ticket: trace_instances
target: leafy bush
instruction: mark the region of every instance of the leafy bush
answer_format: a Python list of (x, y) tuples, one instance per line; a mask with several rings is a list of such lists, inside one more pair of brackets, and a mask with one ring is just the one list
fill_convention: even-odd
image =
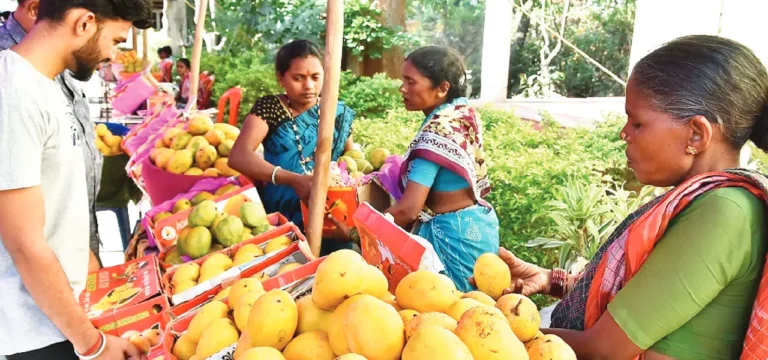
[[(490, 164), (489, 173), (493, 190), (487, 199), (495, 206), (500, 222), (501, 244), (525, 260), (549, 267), (557, 264), (557, 253), (524, 246), (529, 240), (541, 237), (553, 238), (558, 235), (555, 222), (549, 217), (538, 215), (550, 210), (548, 203), (561, 197), (561, 187), (573, 181), (582, 184), (599, 183), (606, 175), (619, 182), (626, 182), (626, 162), (623, 152), (623, 143), (618, 136), (622, 120), (617, 117), (608, 118), (594, 129), (565, 129), (546, 121), (541, 130), (534, 129), (531, 123), (521, 120), (510, 112), (481, 108), (480, 112), (484, 125), (484, 141)], [(420, 113), (410, 113), (402, 111), (391, 111), (385, 117), (372, 119), (359, 119), (355, 124), (355, 141), (363, 144), (366, 149), (374, 147), (387, 147), (394, 153), (403, 154), (418, 128), (423, 118)]]
[(385, 74), (377, 74), (372, 77), (359, 77), (348, 71), (342, 73), (341, 81), (340, 98), (350, 107), (355, 110), (360, 117), (384, 117), (388, 110), (403, 109), (402, 97), (399, 91), (402, 81), (388, 78)]

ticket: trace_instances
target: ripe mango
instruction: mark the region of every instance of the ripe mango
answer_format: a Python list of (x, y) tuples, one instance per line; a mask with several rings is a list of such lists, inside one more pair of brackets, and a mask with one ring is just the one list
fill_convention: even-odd
[(473, 273), (475, 280), (479, 290), (487, 294), (495, 300), (497, 300), (503, 295), (503, 291), (511, 286), (511, 275), (508, 265), (499, 257), (492, 253), (484, 253), (475, 262)]
[(302, 264), (294, 262), (292, 263), (288, 263), (281, 266), (278, 270), (275, 276), (279, 276), (302, 266)]
[(221, 131), (225, 136), (226, 139), (234, 140), (238, 137), (240, 133), (240, 129), (234, 126), (224, 123), (218, 123), (214, 124), (214, 129)]
[(172, 139), (170, 146), (171, 149), (176, 150), (181, 150), (186, 148), (193, 136), (186, 132), (182, 132), (178, 134)]
[[(220, 301), (212, 301), (201, 308), (191, 321), (185, 334), (191, 342), (196, 343), (200, 342), (201, 337), (204, 331), (215, 321), (219, 319), (228, 319), (229, 309), (226, 304)], [(227, 345), (228, 346), (235, 342), (236, 340)]]
[(226, 139), (219, 144), (217, 148), (218, 155), (222, 157), (227, 157), (230, 155), (232, 147), (234, 146), (234, 140)]
[(204, 170), (202, 175), (205, 176), (213, 177), (217, 177), (221, 176), (221, 174), (219, 170), (214, 168), (210, 168)]
[(241, 216), (240, 211), (243, 203), (252, 201), (243, 194), (238, 194), (228, 199), (223, 208), (223, 212), (229, 215), (234, 216), (239, 218)]
[(361, 299), (351, 304), (347, 312), (346, 326), (344, 332), (351, 352), (363, 355), (370, 360), (396, 360), (400, 359), (402, 351), (405, 345), (404, 326), (399, 314), (392, 307), (380, 300), (370, 295), (362, 295)]
[(217, 210), (216, 203), (211, 200), (205, 200), (193, 208), (189, 215), (188, 220), (189, 225), (194, 227), (199, 226), (209, 227), (213, 225), (217, 215)]
[(195, 165), (200, 168), (204, 170), (212, 167), (217, 159), (217, 155), (216, 150), (212, 145), (204, 145), (199, 148), (195, 153)]
[(191, 281), (196, 282), (199, 277), (200, 273), (200, 269), (199, 265), (193, 262), (189, 262), (179, 266), (174, 273), (172, 280), (173, 285), (182, 281)]
[(229, 298), (228, 299), (228, 303), (233, 309), (236, 304), (240, 297), (248, 293), (255, 292), (261, 294), (265, 293), (264, 289), (260, 281), (250, 278), (245, 278), (237, 281), (232, 285)]
[(224, 157), (222, 157), (217, 159), (214, 163), (214, 168), (215, 168), (221, 172), (222, 176), (230, 177), (235, 176), (237, 176), (241, 174), (228, 166), (228, 158)]
[(247, 244), (242, 248), (238, 251), (233, 259), (234, 261), (233, 266), (241, 265), (250, 261), (256, 258), (264, 255), (263, 251), (257, 246), (253, 244)]
[[(313, 285), (312, 298), (317, 307), (326, 310), (330, 310), (340, 305), (344, 300), (356, 295), (361, 294), (366, 290), (367, 286), (368, 265), (361, 255), (351, 250), (346, 249), (334, 252), (327, 257), (319, 266), (316, 273), (315, 283)], [(276, 239), (267, 246), (266, 252), (270, 253), (270, 247)]]
[(169, 212), (164, 212), (166, 211), (158, 213), (153, 217), (153, 223), (156, 224), (163, 219), (164, 219), (173, 215)]
[(256, 347), (250, 349), (242, 354), (241, 357), (236, 357), (237, 360), (287, 360), (280, 351), (271, 347)]
[(189, 150), (183, 149), (175, 152), (171, 157), (166, 167), (166, 171), (177, 174), (182, 174), (191, 168), (193, 161), (193, 154)]
[(190, 150), (193, 153), (195, 153), (201, 148), (209, 145), (208, 141), (202, 136), (193, 136), (187, 145), (186, 149)]
[(228, 217), (228, 215), (224, 213), (218, 213), (216, 218), (214, 221), (212, 228), (215, 228), (224, 218)]
[(240, 189), (241, 188), (237, 185), (231, 184), (226, 184), (220, 188), (215, 192), (215, 196), (219, 197), (232, 191), (235, 191)]
[(191, 205), (196, 206), (206, 200), (212, 200), (215, 198), (214, 195), (209, 192), (205, 191), (203, 191), (194, 196), (191, 200)]
[(509, 323), (511, 328), (519, 340), (523, 342), (527, 342), (533, 339), (536, 335), (540, 327), (541, 319), (536, 305), (528, 298), (519, 294), (509, 294), (501, 297), (495, 307), (502, 311)]
[(226, 139), (224, 133), (219, 130), (215, 129), (208, 131), (205, 135), (205, 137), (209, 144), (215, 147), (217, 147), (222, 141)]
[(177, 243), (181, 245), (181, 249), (185, 252), (183, 253), (193, 259), (197, 259), (207, 255), (211, 246), (212, 239), (209, 230), (203, 226), (199, 226), (191, 229), (186, 235), (183, 240), (177, 240)]
[(333, 312), (320, 309), (313, 303), (311, 296), (308, 295), (303, 297), (296, 302), (297, 306), (299, 319), (297, 329), (297, 334), (301, 334), (313, 331), (321, 331), (327, 333), (329, 330), (330, 322)]
[(458, 298), (455, 286), (452, 282), (444, 280), (439, 274), (424, 270), (419, 270), (405, 276), (397, 286), (395, 294), (398, 302), (402, 308), (416, 310), (422, 313), (429, 312), (445, 312)]
[(550, 334), (532, 342), (532, 343), (528, 350), (528, 354), (531, 360), (576, 360), (577, 358), (575, 353), (571, 347), (560, 338), (555, 335)]
[(363, 298), (363, 295), (355, 295), (345, 300), (334, 310), (330, 320), (328, 331), (329, 341), (335, 354), (339, 356), (347, 354), (351, 352), (346, 335), (345, 331), (347, 324), (348, 314), (348, 310), (351, 305)]
[(367, 270), (368, 274), (366, 290), (363, 292), (389, 303), (387, 300), (394, 302), (394, 296), (388, 291), (389, 283), (386, 277), (376, 266), (368, 265)]
[(352, 353), (348, 353), (348, 354), (343, 355), (336, 358), (335, 360), (367, 360), (366, 358), (360, 355)]
[(271, 240), (267, 245), (264, 250), (267, 254), (279, 251), (284, 249), (291, 245), (293, 241), (293, 239), (285, 235), (283, 235), (278, 237)]
[(196, 135), (203, 135), (214, 128), (214, 124), (211, 118), (204, 114), (195, 114), (188, 122), (188, 130), (191, 134)]
[(226, 271), (231, 268), (233, 262), (227, 255), (220, 253), (216, 253), (207, 258), (206, 258), (201, 267), (200, 272), (200, 277), (198, 281), (201, 283), (210, 279)]
[(491, 306), (495, 306), (496, 301), (488, 295), (480, 291), (470, 291), (461, 296), (461, 298), (466, 299), (468, 298), (476, 300), (481, 303), (485, 305)]
[(407, 341), (422, 328), (428, 326), (438, 326), (454, 332), (458, 322), (446, 314), (435, 312), (429, 312), (420, 314), (411, 320), (405, 328), (406, 340)]
[(402, 353), (402, 360), (429, 360), (433, 359), (454, 360), (474, 360), (472, 354), (466, 345), (452, 332), (438, 326), (426, 326), (418, 332), (409, 340)]
[(218, 301), (222, 301), (225, 299), (227, 299), (231, 291), (232, 287), (230, 286), (228, 286), (218, 293), (213, 299), (214, 300)]
[(262, 204), (258, 203), (250, 202), (244, 202), (241, 206), (239, 211), (240, 217), (245, 225), (254, 228), (261, 225), (267, 221), (267, 215), (265, 210)]
[(191, 203), (188, 199), (182, 198), (177, 201), (174, 205), (172, 210), (173, 214), (183, 211), (190, 208), (191, 207)]
[[(250, 337), (247, 331), (243, 331), (237, 343), (233, 357), (235, 359), (241, 360), (247, 351), (253, 347), (250, 345), (251, 341)], [(278, 350), (272, 349), (275, 351), (282, 356)]]
[(213, 229), (213, 232), (216, 237), (217, 241), (226, 247), (232, 246), (238, 243), (242, 240), (243, 224), (241, 220), (234, 216), (228, 216), (215, 225)]
[(539, 330), (534, 338), (529, 341), (524, 343), (524, 345), (527, 351), (531, 349), (529, 348), (538, 340), (544, 337), (544, 334), (540, 331)]
[[(254, 291), (248, 292), (237, 298), (235, 302), (236, 305), (233, 307), (234, 311), (233, 315), (235, 320), (235, 324), (240, 331), (246, 331), (248, 320), (249, 315), (253, 305), (258, 298), (262, 296), (266, 292), (262, 291)], [(247, 279), (250, 280), (258, 281), (254, 279)]]
[(195, 167), (191, 167), (190, 169), (183, 173), (184, 175), (193, 176), (199, 176), (203, 174), (203, 170), (202, 170), (199, 168)]
[(420, 314), (420, 313), (414, 310), (406, 309), (407, 310), (402, 310), (398, 312), (406, 328), (409, 326), (410, 321), (411, 321)]
[(176, 341), (174, 345), (172, 350), (172, 354), (180, 360), (188, 360), (195, 355), (197, 344), (196, 342), (192, 342), (187, 334), (183, 334)]
[(247, 324), (247, 329), (251, 338), (251, 345), (255, 347), (262, 346), (270, 346), (282, 351), (287, 345), (293, 337), (298, 324), (298, 311), (295, 303), (290, 294), (282, 290), (274, 289), (259, 297), (252, 307)]
[(181, 133), (184, 132), (182, 129), (176, 128), (168, 128), (163, 134), (163, 141), (166, 147), (170, 147), (170, 146), (172, 142), (175, 137), (176, 136)]
[(283, 354), (286, 360), (335, 360), (335, 355), (332, 350), (326, 333), (319, 331), (313, 331), (301, 334), (294, 338), (284, 349)]
[(453, 318), (454, 320), (459, 321), (462, 315), (468, 310), (474, 307), (479, 306), (483, 304), (476, 300), (471, 298), (463, 298), (457, 300), (450, 306), (446, 312), (446, 314)]
[(162, 149), (158, 153), (155, 159), (155, 164), (158, 168), (162, 169), (166, 169), (167, 165), (169, 162), (171, 158), (175, 153), (175, 151), (170, 149)]
[(173, 295), (177, 294), (182, 293), (192, 288), (198, 284), (194, 281), (185, 280), (181, 280), (173, 284)]
[(464, 313), (458, 323), (455, 333), (469, 349), (475, 359), (494, 360), (525, 359), (528, 355), (523, 345), (513, 332), (505, 318), (497, 309), (485, 306), (477, 306)]
[(228, 318), (222, 318), (214, 321), (204, 330), (198, 343), (195, 355), (196, 356), (201, 359), (205, 359), (213, 355), (237, 342), (239, 338), (239, 334), (233, 322)]

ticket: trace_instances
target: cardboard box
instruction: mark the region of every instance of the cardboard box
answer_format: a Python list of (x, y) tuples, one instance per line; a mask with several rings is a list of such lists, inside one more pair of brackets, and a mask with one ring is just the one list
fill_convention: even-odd
[(162, 294), (162, 286), (158, 261), (156, 255), (149, 255), (124, 264), (99, 270), (88, 275), (86, 283), (86, 287), (80, 296), (80, 303), (83, 308), (90, 318), (95, 318), (117, 309), (124, 308), (144, 302)]
[[(317, 268), (325, 259), (326, 257), (309, 261), (300, 267), (263, 282), (264, 289), (267, 291), (278, 288), (287, 291), (296, 299), (308, 295), (311, 290)], [(182, 315), (169, 323), (167, 330), (164, 334), (162, 348), (165, 353), (165, 359), (179, 360), (171, 354), (173, 346), (178, 337), (185, 332), (194, 317), (200, 309), (212, 299), (215, 293), (206, 299), (199, 298), (183, 306), (195, 305)], [(233, 344), (218, 353), (208, 358), (208, 360), (219, 360), (232, 359), (237, 344)], [(294, 252), (295, 260), (301, 261), (303, 255), (298, 255)], [(277, 262), (270, 267), (274, 268), (281, 263)], [(270, 271), (270, 269), (265, 269), (265, 271)], [(217, 292), (221, 290), (220, 286)]]
[(167, 325), (171, 319), (168, 312), (170, 305), (168, 298), (165, 296), (159, 296), (145, 302), (135, 305), (118, 309), (112, 312), (103, 314), (96, 318), (91, 319), (91, 323), (98, 329), (106, 334), (123, 337), (129, 339), (135, 333), (143, 334), (145, 338), (149, 341), (150, 352), (162, 350), (162, 337)]
[[(161, 251), (175, 244), (177, 240), (179, 232), (188, 225), (188, 217), (193, 208), (179, 212), (171, 216), (161, 220), (156, 224), (150, 223), (157, 246)], [(243, 203), (237, 200), (243, 196), (249, 201), (263, 206), (257, 190), (251, 183), (236, 191), (231, 192), (215, 199), (216, 204), (219, 212), (231, 213), (235, 211), (239, 211), (240, 205)], [(190, 198), (195, 196), (191, 194)]]
[[(249, 277), (257, 274), (268, 267), (279, 263), (298, 251), (310, 261), (315, 259), (304, 236), (295, 225), (289, 223), (268, 234), (264, 234), (221, 251), (232, 258), (240, 248), (249, 244), (255, 244), (263, 249), (272, 239), (282, 236), (287, 236), (293, 238), (294, 242), (288, 247), (282, 250), (259, 257), (247, 263), (234, 267), (183, 292), (171, 296), (171, 302), (176, 305), (191, 301), (199, 296), (209, 294), (209, 291), (224, 283), (231, 282), (241, 277)], [(173, 294), (171, 281), (177, 268), (171, 268), (163, 277), (164, 290), (169, 294)], [(201, 267), (207, 257), (195, 260)]]
[(442, 270), (442, 264), (435, 264), (437, 256), (430, 244), (424, 240), (418, 240), (416, 236), (409, 233), (404, 230), (367, 203), (362, 203), (355, 214), (354, 219), (361, 241), (362, 254), (366, 262), (379, 268), (385, 275), (389, 281), (389, 289), (393, 294), (401, 279), (413, 271), (421, 269), (426, 269), (437, 272)]

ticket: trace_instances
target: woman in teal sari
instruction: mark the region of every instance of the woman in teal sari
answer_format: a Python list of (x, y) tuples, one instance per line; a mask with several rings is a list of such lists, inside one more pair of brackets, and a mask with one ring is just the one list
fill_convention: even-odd
[[(404, 157), (397, 181), (399, 185), (398, 194), (392, 194), (398, 202), (385, 211), (393, 216), (395, 223), (429, 241), (446, 269), (446, 275), (453, 280), (459, 290), (466, 292), (473, 289), (468, 280), (477, 258), (484, 253), (499, 253), (499, 224), (494, 208), (483, 199), (491, 190), (486, 163), (480, 115), (470, 106), (466, 97), (467, 85), (466, 69), (462, 59), (455, 51), (444, 47), (428, 46), (415, 51), (407, 57), (403, 71), (403, 84), (400, 89), (406, 109), (421, 112), (426, 116), (417, 134)], [(357, 231), (331, 219), (339, 228), (339, 232), (355, 240)]]
[[(276, 57), (276, 66), (278, 81), (285, 91), (283, 95), (270, 95), (258, 99), (244, 122), (241, 134), (234, 145), (229, 158), (229, 166), (255, 181), (267, 183), (260, 195), (268, 213), (279, 212), (303, 229), (303, 220), (301, 212), (301, 200), (307, 201), (309, 197), (313, 170), (319, 117), (319, 94), (323, 86), (323, 70), (320, 52), (317, 46), (307, 40), (298, 40), (282, 46)], [(351, 125), (355, 112), (340, 102), (336, 109), (336, 118), (331, 160), (335, 161), (347, 150), (352, 149)], [(264, 157), (257, 155), (256, 150), (263, 143)], [(334, 243), (325, 241), (323, 251), (327, 252)]]

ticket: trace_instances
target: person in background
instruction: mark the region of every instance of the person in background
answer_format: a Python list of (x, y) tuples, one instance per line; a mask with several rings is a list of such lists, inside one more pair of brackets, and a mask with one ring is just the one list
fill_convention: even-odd
[[(484, 253), (497, 253), (499, 246), (499, 223), (494, 208), (483, 198), (491, 191), (482, 137), (483, 129), (480, 115), (470, 106), (467, 97), (467, 71), (461, 56), (453, 49), (428, 45), (415, 51), (406, 58), (403, 70), (403, 84), (400, 89), (406, 110), (422, 112), (426, 116), (405, 157), (398, 181), (403, 191), (402, 198), (393, 206), (385, 211), (393, 216), (395, 223), (429, 241), (446, 269), (447, 276), (453, 280), (459, 290), (465, 292), (473, 289), (468, 280), (478, 257)], [(356, 231), (329, 217), (339, 230), (341, 236), (356, 239)]]
[[(71, 103), (78, 122), (77, 131), (80, 138), (85, 139), (83, 148), (89, 205), (90, 231), (90, 251), (96, 261), (90, 263), (101, 266), (101, 262), (99, 254), (101, 242), (98, 230), (96, 203), (97, 196), (99, 192), (102, 173), (103, 156), (96, 147), (94, 125), (90, 118), (90, 109), (87, 98), (77, 82), (69, 71), (65, 71), (55, 78), (65, 95)], [(37, 19), (39, 0), (20, 0), (17, 8), (11, 16), (0, 28), (0, 52), (18, 44), (29, 32)], [(89, 270), (96, 270), (97, 267)]]
[(158, 49), (158, 56), (161, 60), (159, 67), (161, 70), (163, 77), (163, 82), (172, 82), (172, 71), (174, 62), (172, 56), (173, 51), (170, 46), (164, 46)]
[(11, 12), (9, 11), (5, 11), (1, 13), (0, 14), (0, 24), (2, 24), (10, 18), (11, 14)]
[[(191, 83), (191, 63), (189, 59), (185, 58), (179, 58), (176, 62), (176, 74), (180, 77), (179, 92), (176, 99), (178, 104), (181, 108), (185, 107), (189, 100), (191, 86), (190, 81)], [(204, 96), (204, 85), (199, 80), (198, 93), (198, 100)]]
[(78, 302), (78, 297), (85, 287), (88, 273), (88, 240), (89, 226), (87, 186), (82, 135), (71, 102), (63, 93), (56, 77), (68, 69), (75, 80), (88, 81), (98, 64), (114, 57), (115, 45), (125, 41), (131, 26), (145, 30), (151, 25), (152, 3), (148, 0), (40, 0), (35, 25), (17, 45), (0, 53), (0, 160), (0, 243), (0, 284), (3, 294), (0, 298), (0, 353), (9, 360), (90, 358), (96, 360), (145, 359), (137, 348), (124, 339), (106, 335), (93, 326)]
[[(279, 212), (303, 229), (304, 223), (301, 211), (301, 201), (308, 203), (313, 171), (320, 109), (319, 98), (323, 83), (324, 72), (320, 49), (308, 40), (297, 40), (280, 47), (275, 62), (277, 80), (286, 93), (278, 95), (270, 95), (257, 99), (245, 121), (240, 135), (233, 146), (229, 159), (229, 166), (253, 180), (267, 183), (262, 192), (265, 209), (270, 213)], [(345, 152), (353, 148), (352, 132), (353, 110), (340, 102), (335, 110), (336, 115), (331, 157), (334, 162)], [(339, 243), (332, 241), (323, 241), (322, 255), (332, 252)], [(264, 157), (257, 155), (256, 151), (263, 143)]]
[(541, 331), (557, 335), (571, 346), (579, 359), (651, 360), (662, 359), (727, 359), (760, 360), (768, 358), (768, 318), (768, 273), (765, 266), (768, 247), (768, 177), (755, 171), (740, 169), (740, 150), (750, 140), (763, 151), (768, 150), (768, 73), (758, 57), (744, 45), (728, 39), (706, 35), (694, 35), (673, 40), (647, 55), (634, 66), (626, 90), (627, 121), (619, 135), (626, 143), (628, 165), (642, 184), (671, 189), (628, 216), (601, 247), (581, 274), (568, 274), (562, 269), (544, 269), (521, 260), (502, 248), (500, 255), (508, 264), (512, 277), (512, 290), (526, 295), (545, 294), (563, 298), (552, 313), (551, 328)]

